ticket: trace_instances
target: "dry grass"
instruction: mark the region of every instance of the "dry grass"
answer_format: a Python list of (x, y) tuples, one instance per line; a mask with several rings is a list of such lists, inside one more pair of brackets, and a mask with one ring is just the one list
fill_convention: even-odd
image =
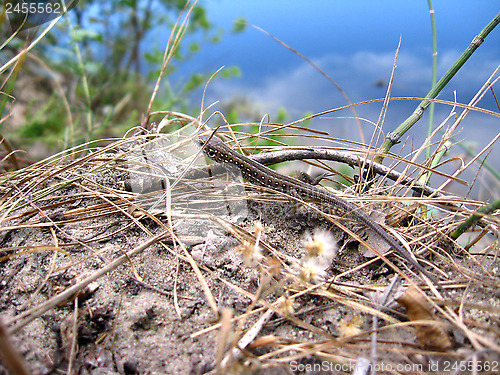
[[(333, 366), (360, 363), (362, 357), (395, 369), (402, 363), (426, 365), (435, 359), (493, 361), (500, 353), (498, 328), (498, 217), (486, 215), (477, 231), (470, 234), (482, 238), (473, 248), (465, 249), (450, 239), (449, 232), (483, 203), (441, 193), (433, 197), (411, 197), (411, 185), (398, 185), (380, 177), (363, 195), (354, 195), (356, 184), (340, 195), (368, 211), (376, 211), (389, 230), (416, 254), (422, 264), (441, 280), (446, 292), (438, 291), (423, 283), (388, 253), (400, 276), (394, 280), (377, 257), (370, 257), (341, 271), (339, 265), (357, 249), (356, 242), (348, 246), (339, 234), (332, 231), (342, 246), (335, 258), (331, 255), (319, 262), (308, 261), (304, 249), (303, 232), (312, 226), (327, 228), (340, 227), (368, 250), (383, 251), (383, 245), (355, 224), (341, 220), (341, 213), (325, 211), (315, 203), (263, 189), (247, 193), (238, 180), (224, 178), (216, 180), (196, 177), (192, 164), (197, 154), (195, 149), (188, 157), (189, 135), (198, 124), (186, 116), (170, 117), (167, 127), (184, 122), (184, 130), (171, 134), (141, 134), (96, 145), (82, 157), (77, 155), (81, 150), (71, 150), (20, 171), (4, 175), (1, 183), (2, 281), (7, 288), (1, 305), (7, 330), (19, 343), (26, 339), (32, 322), (51, 313), (58, 317), (67, 316), (73, 323), (61, 324), (69, 342), (65, 355), (55, 366), (84, 367), (77, 328), (90, 322), (74, 319), (99, 298), (98, 290), (116, 274), (127, 275), (150, 288), (162, 290), (162, 275), (146, 274), (138, 256), (150, 248), (163, 249), (161, 253), (148, 253), (149, 262), (158, 262), (157, 256), (168, 257), (177, 267), (165, 270), (175, 281), (170, 304), (181, 320), (184, 297), (177, 291), (190, 289), (180, 272), (192, 273), (191, 286), (203, 292), (202, 311), (220, 322), (198, 322), (189, 333), (192, 340), (217, 340), (216, 352), (206, 353), (213, 371), (237, 373), (247, 369), (285, 368), (293, 364), (312, 365), (323, 359)], [(240, 263), (234, 273), (221, 272), (207, 264), (206, 257), (211, 248), (209, 229), (248, 246), (244, 254), (251, 255), (250, 267)], [(414, 181), (430, 167), (419, 166), (415, 158), (391, 155), (400, 173), (393, 171), (391, 176)], [(404, 309), (394, 302), (402, 294), (401, 283), (417, 291), (408, 304), (427, 307), (429, 315), (408, 321)], [(118, 318), (127, 314), (119, 305), (113, 307), (114, 322), (98, 335), (106, 338), (101, 345), (112, 351), (117, 329), (128, 329)], [(275, 130), (288, 127), (263, 124), (261, 134), (244, 134), (229, 127), (219, 131), (240, 137), (264, 140), (275, 139)], [(307, 218), (297, 229), (284, 226), (295, 205), (289, 201), (300, 201), (299, 213)], [(246, 307), (241, 311), (225, 304), (221, 294), (225, 287)], [(346, 144), (343, 151), (363, 157), (368, 148)], [(239, 214), (228, 214), (227, 207), (238, 207), (234, 202), (245, 202)], [(429, 338), (433, 342), (436, 332), (446, 339), (429, 350)], [(155, 368), (153, 362), (139, 357), (139, 368)], [(303, 135), (295, 124), (288, 134), (301, 140)], [(254, 228), (259, 208), (265, 223)], [(192, 245), (204, 241), (203, 257)], [(338, 141), (322, 136), (333, 151)], [(291, 148), (274, 146), (280, 155), (286, 155)], [(234, 243), (226, 250), (238, 256), (238, 246)], [(69, 286), (60, 283), (67, 274), (73, 280)], [(9, 298), (18, 298), (22, 305), (8, 305)], [(28, 276), (22, 269), (28, 264), (35, 273)], [(332, 171), (324, 162), (316, 161), (314, 165)], [(271, 209), (285, 206), (292, 209), (272, 213)], [(126, 299), (127, 291), (122, 290), (116, 294)], [(95, 337), (94, 351), (101, 342)], [(153, 299), (162, 301), (159, 292)], [(256, 149), (255, 142), (246, 148)], [(185, 350), (179, 341), (178, 351)]]
[[(473, 109), (499, 118), (498, 114), (477, 108), (478, 101), (497, 82), (493, 75), (469, 105), (432, 100), (463, 111), (457, 118), (453, 111), (424, 144), (405, 155), (377, 153), (388, 101), (411, 98), (390, 98), (390, 86), (369, 144), (336, 139), (302, 125), (303, 119), (287, 124), (268, 123), (227, 125), (217, 131), (244, 152), (270, 151), (254, 157), (262, 162), (304, 159), (315, 172), (341, 173), (350, 187), (335, 193), (368, 212), (416, 256), (421, 264), (440, 280), (444, 290), (438, 290), (414, 274), (384, 243), (357, 224), (343, 219), (342, 214), (296, 196), (247, 185), (230, 172), (209, 179), (190, 138), (220, 112), (201, 120), (209, 110), (202, 107), (199, 118), (172, 112), (150, 113), (161, 79), (187, 27), (187, 16), (174, 28), (165, 51), (163, 68), (140, 127), (121, 139), (99, 141), (72, 149), (20, 170), (0, 176), (0, 310), (4, 319), (0, 345), (6, 364), (21, 369), (24, 363), (35, 373), (88, 373), (95, 369), (125, 373), (298, 373), (319, 368), (323, 373), (366, 373), (371, 370), (383, 373), (459, 372), (462, 366), (496, 374), (500, 357), (498, 216), (485, 213), (466, 243), (454, 241), (449, 234), (485, 203), (445, 193), (450, 183), (464, 183), (460, 176), (494, 145), (496, 138), (468, 163), (463, 162), (453, 171), (445, 172), (439, 160), (463, 118)], [(357, 180), (342, 171), (343, 164), (374, 171)], [(426, 172), (441, 178), (440, 186), (431, 188), (417, 182)], [(356, 122), (361, 123), (354, 110), (358, 103), (316, 114), (307, 119), (334, 115), (344, 108), (352, 109)], [(424, 166), (419, 161), (427, 146), (435, 151)], [(156, 127), (149, 122), (158, 115), (164, 117)], [(370, 162), (385, 157), (386, 167)], [(306, 140), (307, 147), (289, 146)]]

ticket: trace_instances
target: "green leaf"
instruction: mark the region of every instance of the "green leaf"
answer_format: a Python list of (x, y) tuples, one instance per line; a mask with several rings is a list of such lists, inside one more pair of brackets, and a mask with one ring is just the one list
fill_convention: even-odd
[(211, 28), (211, 25), (207, 17), (205, 9), (198, 6), (195, 6), (192, 12), (192, 20), (193, 24), (197, 24), (203, 28), (203, 29), (207, 30)]
[(101, 42), (102, 42), (102, 34), (99, 33), (93, 30), (87, 29), (76, 29), (76, 27), (73, 36), (74, 34), (74, 41), (77, 42), (81, 42), (85, 40), (95, 40)]
[[(302, 126), (306, 127), (310, 125), (312, 121), (313, 120), (309, 119), (301, 122), (301, 126)], [(306, 118), (313, 115), (313, 112), (309, 111), (308, 111), (304, 113), (303, 118)]]
[(227, 79), (229, 78), (236, 77), (241, 77), (242, 74), (240, 68), (237, 66), (230, 66), (232, 67), (228, 67), (222, 70), (222, 76)]
[(234, 108), (233, 108), (226, 114), (226, 118), (230, 124), (240, 123), (239, 117), (239, 114), (237, 110)]
[(285, 108), (280, 108), (277, 115), (276, 120), (277, 123), (282, 123), (286, 122), (289, 117), (289, 116)]
[(201, 51), (199, 50), (201, 49), (199, 43), (195, 42), (194, 42), (189, 45), (189, 51), (194, 53), (195, 52)]
[(245, 17), (239, 17), (233, 21), (233, 27), (231, 31), (233, 33), (237, 33), (245, 31), (248, 25)]
[(192, 74), (189, 80), (184, 87), (184, 90), (189, 91), (191, 91), (197, 88), (202, 84), (204, 83), (206, 79), (205, 75), (198, 73)]

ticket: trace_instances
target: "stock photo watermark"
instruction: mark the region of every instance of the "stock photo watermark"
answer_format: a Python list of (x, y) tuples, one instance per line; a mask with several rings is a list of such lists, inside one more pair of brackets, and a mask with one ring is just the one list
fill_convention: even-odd
[(363, 369), (369, 372), (374, 371), (378, 373), (402, 372), (407, 373), (435, 373), (458, 372), (463, 374), (487, 372), (497, 373), (500, 369), (500, 361), (473, 360), (467, 361), (440, 360), (442, 361), (431, 360), (426, 363), (399, 363), (401, 364), (378, 362), (380, 363), (371, 363), (367, 360), (360, 360), (356, 361), (351, 361), (344, 363), (335, 363), (327, 361), (323, 361), (315, 363), (299, 363), (296, 361), (290, 361), (290, 370), (296, 372), (314, 372), (320, 371), (355, 373)]
[(78, 4), (79, 0), (6, 0), (3, 4), (4, 10), (10, 25), (12, 32), (21, 31), (36, 27), (53, 20), (57, 17), (60, 17), (72, 9)]

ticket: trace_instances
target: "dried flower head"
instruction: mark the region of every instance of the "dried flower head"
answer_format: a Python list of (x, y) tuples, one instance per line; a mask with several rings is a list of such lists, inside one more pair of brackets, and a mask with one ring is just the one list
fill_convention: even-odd
[(260, 262), (263, 257), (261, 251), (260, 247), (256, 244), (253, 244), (245, 240), (239, 250), (242, 253), (243, 259), (244, 264), (248, 266), (254, 266)]
[(340, 337), (345, 337), (355, 335), (361, 333), (362, 331), (361, 327), (364, 321), (362, 315), (355, 315), (350, 319), (344, 318), (339, 321), (339, 326), (338, 328)]
[(304, 242), (304, 246), (306, 251), (306, 256), (311, 257), (316, 257), (323, 258), (322, 260), (329, 262), (334, 258), (337, 252), (337, 244), (330, 232), (323, 230), (319, 229), (315, 229), (312, 236), (309, 234), (307, 234)]
[(278, 308), (279, 312), (283, 315), (289, 315), (293, 313), (298, 304), (294, 301), (294, 299), (287, 296), (282, 296), (277, 300), (278, 304)]
[(327, 265), (323, 262), (322, 262), (317, 258), (313, 258), (305, 257), (301, 263), (297, 268), (297, 272), (299, 277), (302, 281), (312, 283), (316, 283), (320, 282), (326, 278), (326, 271)]
[(264, 227), (260, 221), (256, 221), (254, 224), (254, 226), (255, 234), (258, 235), (264, 231)]

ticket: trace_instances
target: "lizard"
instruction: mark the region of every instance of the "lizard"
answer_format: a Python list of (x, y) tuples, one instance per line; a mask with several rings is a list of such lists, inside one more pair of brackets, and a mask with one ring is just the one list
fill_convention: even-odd
[(339, 211), (349, 216), (355, 221), (367, 227), (373, 231), (397, 252), (437, 286), (442, 288), (436, 278), (428, 273), (412, 256), (409, 251), (402, 246), (391, 236), (387, 232), (383, 227), (372, 219), (364, 212), (359, 210), (359, 207), (341, 198), (326, 190), (293, 177), (281, 174), (264, 165), (257, 162), (237, 152), (225, 144), (220, 138), (213, 135), (202, 135), (195, 138), (195, 142), (201, 147), (204, 154), (209, 158), (219, 163), (226, 164), (230, 164), (236, 167), (240, 170), (243, 177), (250, 183), (270, 188), (277, 191), (284, 192), (293, 192), (301, 196), (328, 204), (335, 207)]

